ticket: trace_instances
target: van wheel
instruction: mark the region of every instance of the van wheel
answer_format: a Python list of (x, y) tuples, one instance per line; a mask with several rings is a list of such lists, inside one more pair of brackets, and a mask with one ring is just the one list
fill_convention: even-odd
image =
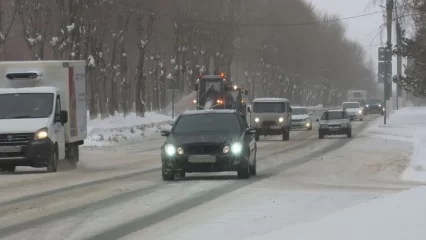
[(288, 130), (284, 130), (283, 134), (282, 135), (282, 140), (284, 141), (288, 141), (290, 138), (290, 132)]
[(52, 154), (49, 160), (48, 161), (47, 168), (47, 172), (51, 173), (52, 172), (57, 172), (58, 164), (58, 156), (56, 148), (52, 153)]
[(74, 170), (77, 168), (77, 163), (79, 160), (79, 149), (77, 145), (74, 145), (70, 147), (69, 152), (68, 161), (71, 169)]

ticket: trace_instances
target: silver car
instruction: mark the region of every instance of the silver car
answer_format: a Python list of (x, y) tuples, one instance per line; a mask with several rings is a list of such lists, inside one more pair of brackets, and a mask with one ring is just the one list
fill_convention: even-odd
[(256, 134), (255, 137), (258, 142), (260, 135), (268, 136), (266, 135), (282, 135), (282, 141), (288, 141), (290, 137), (291, 123), (291, 115), (292, 109), (289, 100), (282, 98), (258, 98), (253, 101), (252, 107), (248, 110), (250, 114), (250, 126), (256, 130)]
[(363, 111), (361, 106), (359, 102), (343, 102), (342, 105), (342, 109), (346, 111), (348, 115), (351, 120), (356, 120), (363, 121)]
[(319, 119), (316, 121), (319, 122), (319, 129), (318, 131), (319, 139), (323, 139), (327, 135), (347, 135), (348, 139), (352, 137), (352, 125), (349, 117), (346, 111), (342, 109), (325, 111)]
[(296, 106), (292, 106), (292, 119), (291, 123), (292, 129), (299, 129), (312, 130), (312, 122), (311, 117), (312, 113), (309, 113), (308, 109), (306, 107)]

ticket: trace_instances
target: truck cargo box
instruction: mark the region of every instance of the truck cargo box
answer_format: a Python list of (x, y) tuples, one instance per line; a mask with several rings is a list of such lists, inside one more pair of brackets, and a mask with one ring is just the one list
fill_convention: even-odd
[(68, 111), (68, 121), (65, 125), (65, 141), (68, 143), (83, 141), (87, 136), (87, 132), (86, 79), (86, 61), (7, 61), (5, 62), (0, 62), (0, 88), (17, 88), (40, 87), (49, 86), (58, 88), (61, 96), (61, 100), (62, 110)]

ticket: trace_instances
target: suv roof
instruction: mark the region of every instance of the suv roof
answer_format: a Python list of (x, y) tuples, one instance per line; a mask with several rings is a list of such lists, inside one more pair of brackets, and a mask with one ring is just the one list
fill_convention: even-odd
[(203, 114), (220, 113), (227, 113), (231, 114), (233, 113), (237, 113), (237, 110), (233, 109), (208, 109), (204, 110), (190, 110), (186, 111), (180, 115), (190, 115)]
[(257, 98), (253, 100), (253, 103), (258, 102), (289, 102), (289, 100), (285, 98)]

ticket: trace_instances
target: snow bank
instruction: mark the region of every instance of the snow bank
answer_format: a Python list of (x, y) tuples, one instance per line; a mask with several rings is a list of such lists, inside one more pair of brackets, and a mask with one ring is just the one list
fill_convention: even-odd
[(140, 117), (133, 113), (126, 116), (119, 114), (103, 119), (98, 118), (91, 120), (88, 116), (88, 136), (85, 142), (85, 146), (99, 146), (113, 144), (125, 140), (130, 140), (141, 139), (148, 134), (159, 131), (159, 129), (169, 128), (172, 121), (172, 117), (152, 112), (147, 112), (144, 117)]
[(374, 126), (370, 127), (367, 131), (374, 136), (387, 139), (393, 139), (397, 140), (408, 141), (413, 144), (413, 151), (410, 165), (402, 175), (402, 180), (413, 181), (426, 182), (426, 107), (407, 107), (394, 112), (387, 121), (387, 125), (384, 125), (381, 119), (380, 123)]
[(426, 215), (421, 213), (426, 213), (426, 204), (424, 204), (426, 197), (426, 187), (419, 187), (396, 194), (382, 199), (378, 199), (355, 206), (317, 220), (301, 224), (295, 225), (263, 235), (251, 238), (249, 240), (283, 239), (302, 240), (314, 240), (318, 239), (337, 240), (384, 239), (389, 240), (412, 239), (422, 239), (426, 234), (426, 228), (423, 226), (426, 221)]

